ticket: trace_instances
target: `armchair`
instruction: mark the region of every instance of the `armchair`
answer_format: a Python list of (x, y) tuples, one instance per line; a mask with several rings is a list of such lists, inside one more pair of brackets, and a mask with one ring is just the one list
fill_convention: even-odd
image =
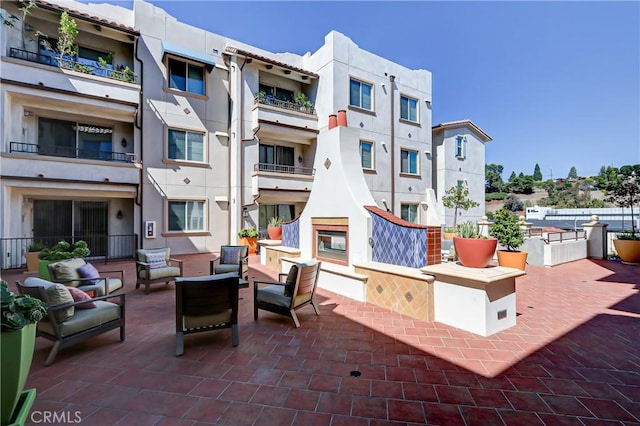
[[(120, 341), (125, 341), (125, 294), (121, 293), (92, 298), (86, 300), (74, 301), (67, 287), (58, 283), (53, 283), (39, 278), (29, 277), (22, 283), (17, 281), (18, 292), (38, 298), (47, 304), (48, 318), (37, 323), (37, 335), (55, 342), (45, 362), (45, 366), (50, 366), (60, 350), (84, 341), (92, 337), (120, 327)], [(106, 301), (110, 299), (117, 299), (117, 303)], [(89, 308), (88, 303), (94, 306)]]
[(240, 246), (224, 245), (221, 246), (220, 255), (210, 260), (210, 275), (221, 274), (232, 272), (236, 273), (241, 279), (248, 280), (248, 262), (249, 246)]
[[(59, 283), (69, 286), (76, 287), (86, 292), (93, 292), (95, 296), (104, 296), (123, 288), (124, 282), (124, 270), (107, 270), (99, 271), (92, 265), (81, 258), (74, 258), (53, 263), (47, 265), (49, 273), (52, 282)], [(119, 276), (115, 278), (103, 276), (107, 274), (115, 274)]]
[[(258, 309), (261, 309), (288, 316), (292, 319), (296, 327), (301, 327), (295, 311), (308, 304), (312, 305), (317, 316), (319, 312), (317, 305), (313, 299), (317, 285), (320, 270), (321, 262), (315, 262), (303, 263), (292, 266), (288, 274), (279, 274), (279, 281), (254, 281), (254, 320), (258, 320)], [(286, 277), (285, 282), (281, 281)]]
[(232, 328), (232, 343), (234, 347), (239, 344), (238, 331), (238, 307), (239, 277), (234, 273), (228, 273), (198, 277), (180, 277), (175, 279), (176, 299), (176, 356), (180, 356), (184, 353), (183, 340), (183, 335), (226, 328)]
[(170, 258), (170, 248), (162, 248), (158, 249), (138, 249), (136, 255), (136, 269), (137, 277), (135, 289), (139, 289), (140, 285), (145, 285), (145, 294), (149, 294), (151, 284), (162, 282), (167, 284), (174, 279), (183, 275), (183, 261), (176, 259)]

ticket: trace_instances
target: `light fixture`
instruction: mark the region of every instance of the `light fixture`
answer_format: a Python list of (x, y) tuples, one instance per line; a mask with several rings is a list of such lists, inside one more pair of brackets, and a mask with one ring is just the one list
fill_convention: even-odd
[(29, 117), (36, 115), (31, 111), (29, 111), (25, 110), (24, 112), (24, 116)]
[(302, 155), (299, 155), (298, 159), (299, 163), (302, 163), (303, 162), (303, 158)]
[(116, 218), (120, 220), (123, 218), (123, 214), (121, 210), (117, 210), (119, 211), (116, 214)]
[(243, 218), (247, 219), (249, 216), (249, 212), (247, 207), (243, 207), (242, 212), (242, 214)]
[(126, 147), (127, 145), (127, 140), (123, 137), (121, 141), (121, 145), (122, 147)]
[(431, 155), (431, 151), (427, 150), (426, 151), (425, 149), (424, 154), (428, 156)]
[(386, 199), (382, 199), (381, 201), (384, 206), (386, 211), (388, 212), (390, 211), (388, 206), (387, 201)]

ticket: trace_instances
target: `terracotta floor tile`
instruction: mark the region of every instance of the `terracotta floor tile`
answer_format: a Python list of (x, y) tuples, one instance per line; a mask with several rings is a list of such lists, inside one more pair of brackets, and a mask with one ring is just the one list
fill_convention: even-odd
[(465, 425), (464, 420), (458, 406), (454, 405), (437, 403), (424, 403), (424, 410), (426, 414), (426, 419), (428, 424), (453, 426), (458, 425)]
[(387, 402), (385, 399), (362, 397), (356, 397), (353, 398), (352, 407), (352, 415), (358, 417), (366, 417), (371, 418), (386, 419), (388, 418), (387, 411)]
[(291, 390), (287, 388), (281, 388), (273, 386), (260, 386), (258, 390), (254, 394), (252, 398), (249, 402), (256, 404), (264, 405), (277, 406), (282, 406), (284, 402), (289, 394)]
[(303, 411), (298, 411), (292, 425), (299, 426), (325, 426), (330, 425), (331, 421), (331, 415), (324, 413), (313, 412)]
[(498, 410), (499, 414), (507, 426), (530, 426), (545, 425), (538, 415), (538, 414), (531, 412), (520, 411), (504, 410)]
[(233, 426), (238, 425), (249, 425), (254, 424), (259, 415), (261, 414), (263, 407), (251, 404), (236, 402), (231, 402), (225, 411), (220, 417), (216, 424)]
[(421, 401), (428, 402), (438, 402), (438, 396), (433, 385), (408, 383), (403, 383), (402, 388), (404, 392), (404, 399), (409, 400)]
[(290, 392), (283, 405), (285, 408), (289, 408), (298, 410), (311, 411), (315, 411), (320, 396), (320, 392), (314, 391), (296, 389), (292, 389)]
[(496, 425), (500, 425), (502, 421), (500, 416), (495, 409), (461, 406), (460, 411), (465, 421), (465, 426), (477, 426)]
[(388, 400), (388, 415), (390, 420), (420, 423), (425, 421), (424, 409), (422, 403), (416, 402), (396, 400)]
[(626, 421), (634, 421), (638, 420), (627, 411), (620, 406), (617, 402), (599, 399), (587, 398), (577, 398), (596, 418)]
[(542, 394), (539, 395), (552, 410), (554, 413), (562, 415), (578, 416), (591, 417), (591, 413), (575, 397), (559, 395)]
[(322, 412), (339, 414), (350, 415), (351, 411), (352, 400), (352, 396), (348, 395), (336, 394), (331, 393), (323, 392), (320, 397), (319, 403), (318, 404), (317, 411)]
[(273, 426), (280, 425), (288, 425), (292, 424), (297, 412), (297, 410), (274, 407), (263, 407), (262, 411), (258, 415), (256, 419), (256, 424), (261, 425), (269, 425)]
[(469, 391), (476, 405), (480, 407), (505, 408), (509, 409), (512, 408), (511, 404), (507, 400), (502, 391), (493, 389), (470, 388)]

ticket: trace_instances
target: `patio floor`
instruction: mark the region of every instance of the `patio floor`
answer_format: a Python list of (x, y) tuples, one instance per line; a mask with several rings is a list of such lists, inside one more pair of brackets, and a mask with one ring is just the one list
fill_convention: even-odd
[[(155, 285), (150, 296), (135, 288), (134, 262), (97, 264), (98, 269), (126, 269), (126, 341), (120, 342), (116, 330), (61, 352), (52, 367), (43, 367), (52, 343), (41, 338), (36, 340), (36, 352), (26, 388), (37, 388), (37, 397), (31, 415), (52, 412), (73, 416), (77, 411), (84, 425), (181, 425), (211, 424), (240, 425), (377, 425), (396, 424), (473, 425), (640, 424), (640, 268), (611, 261), (583, 260), (550, 268), (527, 266), (527, 275), (517, 283), (517, 326), (489, 337), (482, 337), (435, 322), (428, 323), (319, 290), (320, 317), (308, 306), (299, 312), (301, 328), (295, 329), (290, 319), (263, 311), (255, 323), (252, 314), (252, 288), (240, 290), (240, 346), (232, 348), (230, 329), (185, 337), (185, 356), (174, 357), (174, 285)], [(206, 275), (210, 255), (185, 256), (185, 275)], [(251, 256), (250, 277), (263, 278), (274, 275), (259, 264), (259, 256)], [(15, 280), (26, 277), (21, 271), (3, 271), (3, 276), (13, 288)], [(42, 417), (35, 416), (30, 424), (38, 424)], [(351, 377), (351, 371), (361, 371), (360, 377)]]

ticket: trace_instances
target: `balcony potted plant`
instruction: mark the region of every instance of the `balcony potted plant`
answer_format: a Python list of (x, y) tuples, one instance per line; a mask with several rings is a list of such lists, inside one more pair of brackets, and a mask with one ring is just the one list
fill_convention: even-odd
[(295, 99), (296, 103), (300, 108), (300, 110), (306, 112), (310, 112), (309, 109), (311, 108), (312, 104), (304, 92), (297, 92), (295, 95)]
[(255, 254), (257, 245), (258, 232), (253, 226), (248, 228), (242, 228), (238, 233), (239, 241), (239, 245), (244, 245), (249, 247), (249, 254)]
[(40, 252), (47, 248), (44, 243), (34, 241), (29, 245), (25, 254), (27, 267), (27, 272), (33, 273), (34, 272), (38, 272), (39, 256)]
[(40, 252), (38, 269), (40, 277), (47, 280), (51, 279), (48, 269), (49, 264), (62, 260), (76, 258), (86, 258), (90, 253), (86, 242), (82, 240), (79, 240), (74, 243), (70, 243), (66, 241), (61, 241), (49, 249), (47, 248)]
[(501, 247), (497, 252), (498, 260), (498, 264), (501, 266), (516, 268), (521, 270), (525, 270), (528, 253), (517, 249), (524, 243), (524, 236), (519, 224), (518, 219), (509, 209), (502, 207), (494, 214), (494, 222), (489, 231), (490, 235), (496, 238)]
[(497, 242), (496, 238), (488, 238), (480, 233), (478, 223), (469, 221), (458, 225), (456, 235), (453, 239), (454, 250), (462, 266), (474, 268), (486, 268), (492, 259), (495, 253)]
[(619, 173), (615, 178), (609, 181), (605, 190), (607, 195), (606, 201), (613, 202), (620, 207), (624, 208), (628, 206), (631, 210), (631, 221), (632, 227), (630, 231), (617, 234), (617, 238), (613, 240), (614, 247), (622, 262), (629, 263), (640, 263), (640, 233), (636, 228), (636, 224), (634, 218), (634, 206), (640, 199), (640, 182), (637, 177), (640, 173), (640, 165), (630, 166), (627, 165), (620, 168)]
[(282, 225), (285, 219), (281, 217), (272, 217), (269, 222), (267, 228), (267, 232), (270, 239), (275, 240), (282, 240)]
[(0, 305), (1, 317), (0, 340), (0, 357), (2, 361), (1, 402), (1, 413), (0, 424), (4, 425), (18, 423), (15, 419), (26, 418), (35, 397), (35, 389), (24, 391), (26, 397), (22, 399), (22, 405), (18, 404), (25, 385), (32, 361), (36, 334), (36, 323), (45, 317), (47, 311), (45, 304), (38, 299), (27, 295), (18, 295), (10, 291), (6, 281), (0, 279)]

